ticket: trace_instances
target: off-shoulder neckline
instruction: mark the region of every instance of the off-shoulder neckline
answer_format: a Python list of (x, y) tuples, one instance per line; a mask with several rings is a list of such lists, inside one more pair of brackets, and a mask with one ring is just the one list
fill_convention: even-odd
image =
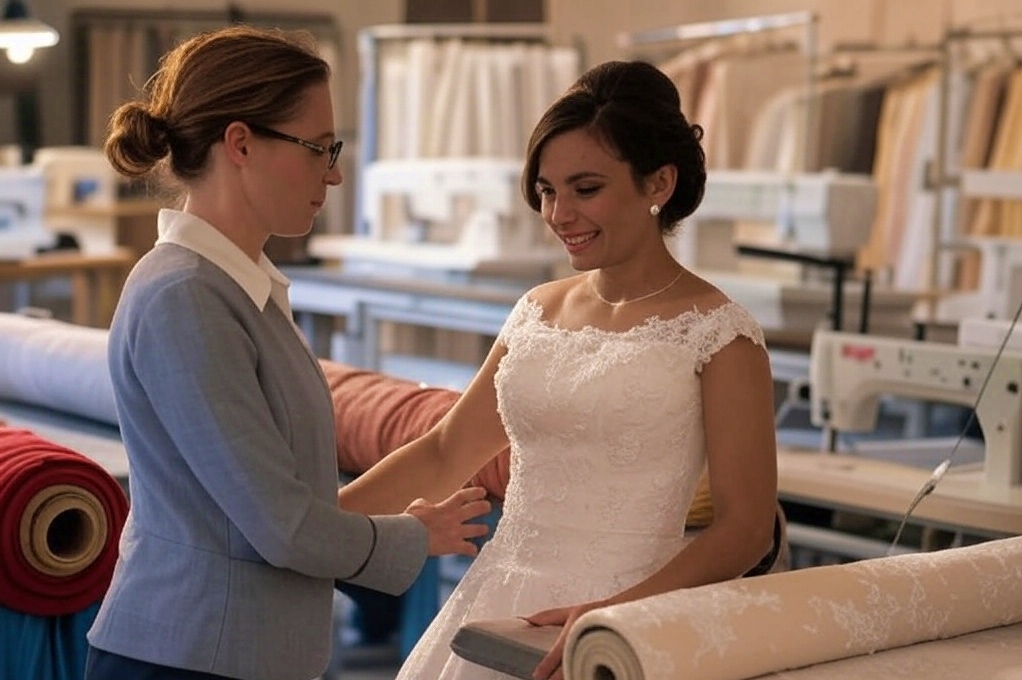
[(551, 331), (566, 335), (583, 334), (583, 335), (624, 336), (634, 335), (650, 329), (674, 326), (683, 326), (720, 314), (732, 309), (743, 309), (732, 300), (727, 297), (724, 302), (708, 309), (702, 310), (695, 306), (672, 317), (664, 318), (657, 314), (646, 317), (642, 322), (627, 329), (618, 331), (600, 328), (589, 324), (584, 325), (578, 328), (564, 328), (543, 318), (544, 309), (541, 304), (527, 294), (524, 299), (528, 319)]

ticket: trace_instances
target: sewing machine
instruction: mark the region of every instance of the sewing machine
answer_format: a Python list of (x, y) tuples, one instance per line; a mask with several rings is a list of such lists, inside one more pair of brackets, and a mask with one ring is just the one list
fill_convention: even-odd
[(363, 260), (414, 267), (471, 272), (496, 268), (549, 267), (564, 258), (563, 248), (552, 239), (541, 219), (525, 203), (520, 194), (521, 161), (517, 159), (474, 158), (445, 158), (376, 161), (367, 167), (362, 178), (362, 218), (365, 234), (358, 236), (316, 235), (310, 241), (309, 254), (326, 259)]
[(980, 316), (1002, 319), (1011, 319), (1015, 314), (1019, 300), (1022, 300), (1022, 239), (1011, 237), (978, 236), (961, 239), (957, 244), (962, 248), (978, 251), (980, 255), (980, 272), (978, 286), (973, 290), (953, 292), (941, 297), (937, 302), (935, 315), (938, 320), (960, 322), (970, 317)]
[(18, 167), (19, 168), (0, 168), (0, 260), (21, 260), (35, 255), (39, 248), (51, 247), (55, 240), (54, 234), (45, 227), (43, 218), (46, 190), (45, 178), (42, 172), (34, 169)]
[(869, 176), (826, 171), (818, 173), (790, 174), (756, 171), (709, 171), (703, 201), (696, 211), (668, 242), (676, 258), (698, 269), (735, 270), (739, 268), (734, 247), (738, 229), (737, 222), (766, 223), (768, 230), (759, 232), (759, 238), (770, 243), (819, 253), (852, 254), (864, 244), (869, 234), (876, 208), (876, 186)]
[[(852, 270), (856, 252), (868, 239), (876, 209), (876, 188), (871, 176), (830, 172), (795, 174), (759, 171), (709, 171), (702, 205), (666, 241), (673, 255), (748, 309), (765, 330), (785, 333), (808, 342), (811, 333), (823, 323), (832, 323), (836, 297), (842, 299), (841, 328), (859, 325), (865, 295), (860, 281), (839, 281), (831, 265), (809, 264), (792, 260), (842, 261), (846, 270)], [(912, 327), (912, 312), (918, 297), (909, 292), (873, 287), (869, 310), (869, 326), (888, 335), (903, 334)], [(751, 246), (777, 252), (779, 259), (742, 256), (738, 246)]]
[[(1022, 490), (1022, 351), (1005, 351), (994, 364), (997, 348), (984, 345), (944, 344), (819, 330), (813, 335), (810, 370), (811, 392), (811, 418), (814, 425), (830, 427), (839, 431), (866, 432), (875, 428), (880, 396), (891, 395), (974, 407), (984, 436), (985, 456), (981, 485), (996, 493)], [(993, 364), (993, 370), (980, 402), (975, 403)]]
[(55, 233), (66, 233), (74, 236), (81, 251), (87, 254), (106, 255), (115, 251), (118, 245), (116, 221), (111, 212), (117, 200), (117, 175), (101, 149), (82, 146), (61, 146), (38, 148), (31, 164), (46, 176), (46, 207), (47, 227)]
[[(979, 281), (976, 289), (948, 293), (937, 300), (934, 315), (936, 320), (957, 323), (976, 316), (1001, 319), (1013, 319), (1022, 296), (1022, 239), (1002, 236), (966, 236), (954, 238), (942, 246), (954, 250), (978, 252), (980, 259)], [(959, 198), (1006, 200), (1022, 200), (1022, 170), (961, 169), (958, 179)]]

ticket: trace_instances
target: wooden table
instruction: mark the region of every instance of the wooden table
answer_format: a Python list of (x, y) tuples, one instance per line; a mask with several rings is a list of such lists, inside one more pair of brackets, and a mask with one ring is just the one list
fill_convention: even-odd
[[(90, 224), (95, 231), (97, 224), (106, 225), (98, 229), (100, 233), (107, 232), (98, 240), (102, 243), (113, 244), (133, 250), (136, 258), (140, 257), (151, 249), (157, 238), (157, 214), (162, 207), (166, 207), (168, 200), (145, 198), (120, 200), (110, 205), (92, 205), (88, 204), (56, 207), (49, 208), (46, 213), (46, 219), (51, 229), (76, 234), (83, 224)], [(79, 242), (83, 250), (90, 250), (84, 243)]]
[[(448, 385), (465, 382), (478, 369), (478, 365), (455, 366), (453, 362), (440, 362), (422, 357), (403, 357), (385, 356), (380, 341), (380, 324), (388, 322), (441, 330), (465, 332), (483, 336), (497, 336), (516, 300), (539, 281), (470, 276), (454, 277), (374, 274), (352, 268), (291, 266), (281, 268), (291, 281), (290, 300), (296, 320), (317, 356), (328, 357), (353, 366), (396, 373), (406, 378)], [(340, 351), (332, 354), (332, 337), (336, 331), (341, 335)], [(334, 319), (344, 319), (342, 332), (335, 329)], [(394, 369), (394, 361), (409, 369), (408, 373)]]
[(118, 248), (106, 254), (85, 254), (75, 251), (56, 251), (17, 261), (0, 261), (0, 283), (23, 283), (54, 278), (69, 278), (72, 286), (71, 321), (76, 324), (104, 328), (109, 326), (126, 276), (137, 259), (133, 250), (126, 248)]
[[(930, 470), (846, 453), (834, 454), (816, 451), (781, 448), (778, 452), (779, 495), (781, 499), (830, 509), (843, 510), (898, 521), (931, 474)], [(957, 466), (951, 469), (931, 494), (924, 498), (912, 513), (912, 523), (994, 538), (1022, 534), (1022, 487), (996, 486), (984, 481), (982, 469)]]

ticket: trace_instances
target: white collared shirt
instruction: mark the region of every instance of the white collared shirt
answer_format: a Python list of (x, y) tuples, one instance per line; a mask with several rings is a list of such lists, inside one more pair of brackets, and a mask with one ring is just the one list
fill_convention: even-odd
[(288, 295), (290, 280), (281, 273), (265, 254), (261, 252), (258, 263), (254, 262), (235, 244), (216, 228), (204, 220), (194, 215), (173, 209), (161, 209), (158, 214), (158, 238), (155, 244), (168, 243), (189, 249), (216, 265), (232, 278), (243, 289), (260, 311), (264, 311), (267, 300), (272, 299), (289, 320), (293, 317)]

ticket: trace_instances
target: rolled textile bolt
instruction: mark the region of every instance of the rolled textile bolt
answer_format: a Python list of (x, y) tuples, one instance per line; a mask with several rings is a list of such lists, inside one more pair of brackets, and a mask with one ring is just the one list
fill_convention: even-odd
[(72, 576), (86, 569), (99, 557), (107, 540), (109, 528), (103, 506), (97, 497), (87, 490), (71, 485), (54, 485), (41, 490), (26, 505), (19, 527), (22, 554), (31, 567), (43, 574), (56, 577)]

